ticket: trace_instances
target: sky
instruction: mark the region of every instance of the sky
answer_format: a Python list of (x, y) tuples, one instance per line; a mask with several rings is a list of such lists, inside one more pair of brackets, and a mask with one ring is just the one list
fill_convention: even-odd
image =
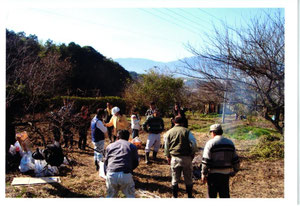
[[(238, 25), (242, 22), (245, 23), (253, 16), (261, 14), (266, 11), (275, 11), (276, 7), (271, 9), (267, 8), (199, 8), (199, 6), (191, 3), (184, 6), (180, 4), (176, 6), (178, 8), (172, 8), (173, 4), (165, 7), (159, 7), (159, 4), (154, 4), (149, 7), (135, 6), (131, 7), (117, 6), (120, 8), (105, 8), (101, 5), (89, 4), (84, 4), (84, 7), (72, 7), (58, 6), (39, 4), (31, 0), (22, 6), (18, 0), (10, 0), (5, 15), (5, 27), (16, 32), (24, 31), (26, 35), (35, 34), (42, 43), (49, 39), (57, 44), (74, 42), (82, 46), (91, 46), (106, 57), (114, 59), (119, 58), (142, 58), (164, 62), (175, 61), (182, 58), (192, 56), (186, 47), (188, 43), (197, 47), (203, 44), (206, 34), (210, 35), (213, 31), (213, 26), (219, 27), (223, 21), (231, 25)], [(267, 7), (273, 6), (269, 4)]]

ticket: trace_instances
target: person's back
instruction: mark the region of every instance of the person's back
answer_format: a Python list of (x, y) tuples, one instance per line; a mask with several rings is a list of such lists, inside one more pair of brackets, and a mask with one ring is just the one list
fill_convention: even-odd
[(104, 163), (106, 167), (105, 171), (106, 175), (107, 197), (117, 197), (120, 189), (126, 197), (135, 197), (135, 185), (132, 177), (132, 173), (134, 169), (138, 166), (139, 162), (139, 158), (136, 146), (128, 142), (129, 136), (129, 132), (126, 130), (120, 130), (117, 135), (119, 140), (107, 146), (106, 151), (106, 158)]
[(235, 151), (235, 147), (233, 143), (230, 139), (223, 137), (225, 136), (218, 135), (211, 139), (206, 143), (206, 145), (205, 149), (203, 153), (203, 161), (206, 161), (210, 156), (209, 160), (210, 166), (210, 172), (213, 173), (229, 173), (232, 171), (233, 165), (234, 160), (238, 158), (236, 155)]
[(135, 153), (137, 150), (136, 146), (125, 140), (121, 139), (107, 146), (106, 151), (106, 163), (107, 167), (106, 168), (107, 172), (111, 171), (112, 172), (119, 172), (121, 171), (125, 173), (130, 173), (138, 166), (138, 162), (136, 156), (135, 158)]
[(223, 132), (222, 126), (219, 124), (215, 124), (210, 126), (210, 134), (212, 138), (205, 145), (203, 153), (202, 162), (201, 178), (204, 183), (207, 182), (208, 188), (208, 194), (210, 198), (216, 198), (218, 194), (220, 198), (230, 198), (229, 185), (229, 178), (237, 173), (239, 169), (239, 158), (236, 152), (234, 144), (231, 140), (222, 136)]
[(197, 145), (196, 140), (191, 132), (187, 128), (183, 127), (183, 118), (180, 116), (176, 116), (174, 122), (175, 126), (166, 132), (165, 137), (165, 144), (164, 151), (166, 158), (167, 156), (168, 163), (171, 167), (172, 181), (171, 180), (172, 186), (173, 197), (178, 198), (178, 186), (181, 175), (183, 173), (185, 185), (186, 185), (186, 191), (189, 198), (193, 198), (192, 191), (193, 184), (192, 175), (192, 162), (194, 155), (197, 150)]
[(182, 126), (177, 126), (179, 125), (175, 126), (167, 132), (166, 137), (167, 139), (168, 137), (169, 146), (169, 150), (171, 155), (174, 156), (185, 156), (192, 155), (192, 149), (190, 145), (189, 134), (190, 131), (186, 128)]
[(91, 121), (91, 134), (92, 140), (93, 142), (97, 142), (105, 139), (105, 137), (104, 133), (106, 133), (101, 130), (101, 129), (97, 127), (97, 124), (99, 124), (103, 125), (101, 120), (97, 118), (97, 114)]

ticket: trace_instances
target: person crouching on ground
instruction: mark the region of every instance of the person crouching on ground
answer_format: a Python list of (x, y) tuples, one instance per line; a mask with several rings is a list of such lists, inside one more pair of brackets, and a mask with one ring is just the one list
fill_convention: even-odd
[(112, 110), (112, 116), (109, 122), (104, 125), (107, 127), (114, 127), (113, 131), (114, 141), (116, 141), (117, 131), (120, 130), (128, 129), (129, 124), (127, 120), (125, 115), (122, 115), (120, 109), (117, 107), (113, 107)]
[(236, 152), (235, 146), (231, 140), (226, 138), (222, 136), (223, 132), (222, 128), (220, 124), (215, 124), (210, 126), (210, 131), (211, 139), (206, 144), (204, 148), (202, 160), (202, 182), (205, 183), (207, 182), (208, 188), (208, 194), (209, 198), (216, 198), (218, 193), (220, 198), (230, 198), (229, 185), (229, 180), (230, 176), (234, 176), (238, 171), (240, 166), (239, 162), (239, 158)]
[(192, 161), (195, 154), (197, 150), (197, 145), (196, 140), (192, 133), (186, 128), (184, 126), (185, 121), (183, 117), (177, 115), (174, 119), (175, 126), (166, 132), (165, 137), (165, 143), (164, 152), (169, 164), (171, 165), (172, 179), (172, 185), (173, 197), (176, 198), (178, 197), (178, 184), (180, 180), (181, 174), (183, 173), (187, 193), (189, 198), (192, 198), (192, 191), (193, 185), (192, 174), (193, 170)]
[(132, 144), (128, 141), (130, 134), (127, 130), (119, 130), (117, 136), (118, 140), (115, 142), (108, 145), (106, 149), (106, 157), (104, 162), (105, 166), (107, 193), (107, 197), (117, 197), (119, 189), (121, 190), (126, 197), (131, 198), (135, 198), (135, 184), (132, 177), (132, 173), (135, 168), (139, 165), (139, 158), (136, 146)]
[(99, 162), (102, 160), (104, 152), (104, 144), (105, 136), (107, 136), (107, 129), (103, 124), (102, 119), (104, 114), (104, 110), (102, 108), (98, 108), (100, 109), (97, 109), (97, 113), (95, 117), (92, 119), (91, 124), (91, 132), (92, 142), (94, 145), (94, 157), (96, 169), (98, 172), (99, 168)]
[(157, 156), (157, 153), (160, 147), (160, 134), (164, 129), (164, 122), (162, 118), (161, 119), (158, 109), (154, 110), (153, 116), (149, 116), (149, 117), (144, 123), (142, 126), (143, 130), (149, 133), (148, 138), (146, 143), (145, 152), (145, 163), (149, 165), (150, 161), (149, 156), (151, 147), (154, 146), (153, 153), (153, 160), (156, 160)]

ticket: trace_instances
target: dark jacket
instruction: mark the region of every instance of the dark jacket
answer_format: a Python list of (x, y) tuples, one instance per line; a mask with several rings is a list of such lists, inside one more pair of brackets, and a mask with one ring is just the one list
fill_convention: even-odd
[(149, 133), (159, 134), (160, 133), (164, 130), (164, 122), (162, 118), (160, 117), (156, 117), (150, 116), (144, 123), (142, 126), (143, 130)]
[(172, 112), (172, 116), (171, 114), (172, 119), (171, 123), (171, 127), (174, 127), (175, 123), (174, 125), (174, 122), (173, 122), (176, 116), (181, 116), (183, 119), (183, 126), (186, 128), (188, 128), (188, 121), (185, 115), (186, 109), (179, 109), (177, 110), (173, 109)]
[(109, 122), (112, 116), (112, 114), (109, 114), (108, 110), (107, 112), (107, 107), (104, 111), (104, 122), (107, 123)]

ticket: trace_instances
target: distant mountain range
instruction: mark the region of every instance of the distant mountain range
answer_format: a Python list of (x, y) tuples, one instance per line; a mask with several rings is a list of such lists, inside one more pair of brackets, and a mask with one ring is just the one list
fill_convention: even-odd
[(182, 60), (185, 60), (189, 62), (190, 63), (194, 62), (195, 58), (196, 57), (188, 57), (183, 59), (169, 62), (160, 62), (147, 59), (137, 58), (118, 58), (113, 60), (117, 62), (128, 71), (131, 72), (131, 71), (135, 72), (139, 74), (143, 74), (148, 72), (150, 70), (148, 69), (159, 68), (163, 69), (168, 68), (172, 70), (176, 68), (177, 67), (181, 67), (185, 65), (182, 62)]
[[(168, 62), (159, 62), (147, 59), (137, 58), (122, 58), (114, 59), (115, 62), (117, 62), (128, 71), (133, 79), (137, 79), (139, 75), (139, 74), (143, 74), (147, 73), (150, 69), (157, 69), (155, 68), (165, 69), (167, 68), (171, 70), (174, 70), (179, 67), (183, 67), (185, 64), (181, 61), (186, 61), (190, 64), (194, 64), (195, 60), (195, 57), (188, 57), (190, 58), (185, 58), (180, 60)], [(176, 74), (175, 77), (183, 78), (186, 86), (193, 88), (196, 86), (198, 80), (197, 80), (180, 75)]]

